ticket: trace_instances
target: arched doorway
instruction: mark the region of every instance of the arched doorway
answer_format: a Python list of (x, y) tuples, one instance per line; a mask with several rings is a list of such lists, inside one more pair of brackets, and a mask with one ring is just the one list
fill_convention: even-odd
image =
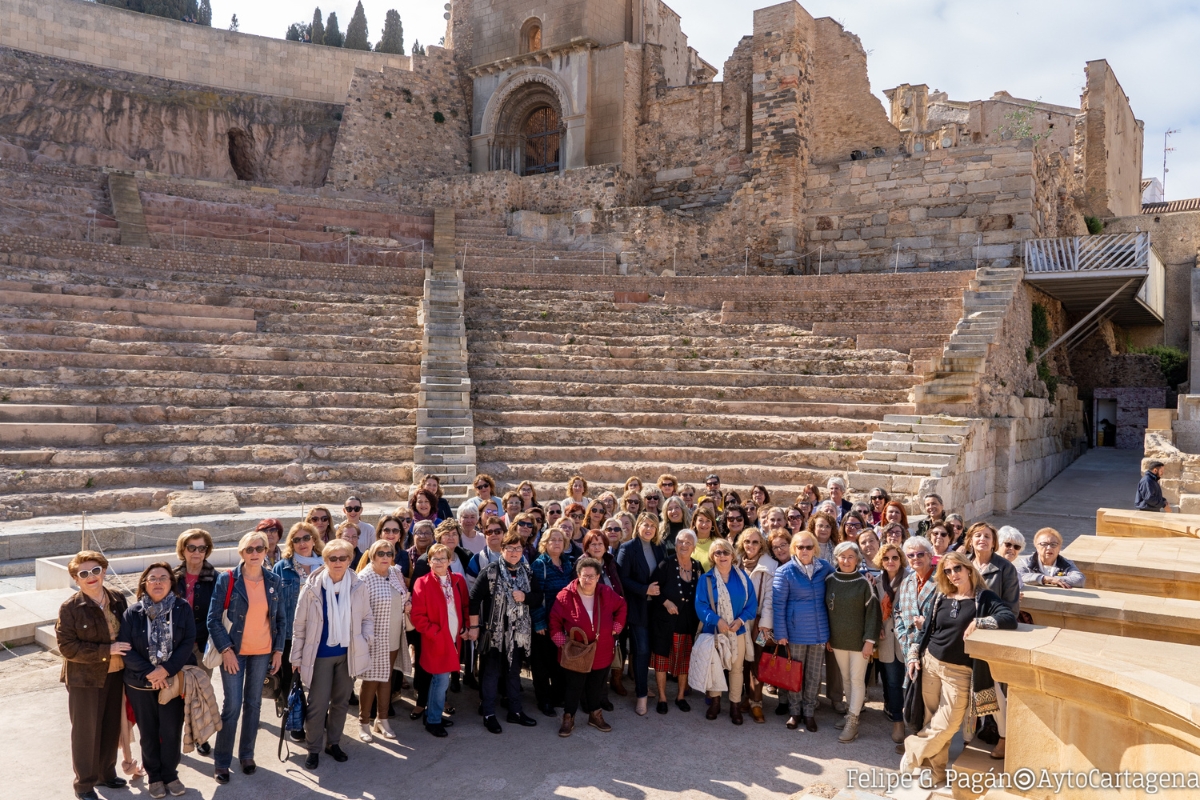
[(561, 136), (559, 115), (555, 109), (549, 106), (544, 106), (534, 110), (528, 117), (523, 127), (523, 132), (525, 139), (525, 158), (522, 174), (541, 174), (559, 171), (561, 162), (560, 157)]
[(563, 168), (562, 151), (565, 133), (560, 100), (551, 86), (538, 80), (532, 80), (518, 87), (504, 100), (490, 144), (490, 170), (510, 170), (520, 175), (558, 172)]

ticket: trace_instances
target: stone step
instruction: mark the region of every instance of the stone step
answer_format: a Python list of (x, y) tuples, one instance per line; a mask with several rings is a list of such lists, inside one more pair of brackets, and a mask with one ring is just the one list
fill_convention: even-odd
[(912, 421), (894, 421), (888, 417), (878, 426), (881, 432), (959, 436), (964, 436), (970, 433), (970, 426), (943, 422), (929, 421), (938, 419), (925, 417)]
[(839, 415), (837, 405), (817, 404), (813, 415), (795, 415), (809, 408), (804, 404), (729, 404), (718, 410), (710, 405), (688, 411), (661, 410), (661, 404), (651, 402), (641, 410), (621, 407), (614, 411), (602, 406), (579, 410), (519, 409), (520, 397), (504, 410), (474, 409), (474, 419), (477, 430), (490, 430), (492, 438), (505, 435), (508, 430), (539, 428), (563, 437), (578, 436), (579, 431), (588, 430), (588, 435), (601, 435), (605, 429), (622, 430), (641, 428), (672, 429), (683, 435), (694, 432), (733, 432), (798, 434), (827, 437), (839, 441), (843, 433), (853, 439), (871, 435), (878, 425), (874, 420)]
[(901, 450), (894, 450), (870, 446), (862, 454), (862, 458), (868, 462), (893, 462), (899, 464), (922, 465), (947, 466), (953, 463), (957, 452), (957, 448), (950, 453), (923, 451), (913, 449)]
[[(540, 414), (565, 412), (588, 413), (599, 411), (614, 413), (692, 414), (709, 416), (763, 414), (785, 417), (808, 417), (820, 414), (862, 420), (874, 420), (889, 412), (911, 412), (915, 407), (910, 403), (847, 402), (841, 403), (824, 400), (805, 402), (792, 399), (779, 400), (777, 392), (773, 398), (756, 401), (731, 397), (727, 400), (717, 396), (719, 392), (697, 397), (673, 397), (669, 408), (659, 399), (640, 392), (618, 397), (596, 397), (585, 393), (574, 397), (557, 396), (479, 391), (473, 403), (476, 413), (519, 411)], [(827, 397), (829, 392), (820, 392), (818, 396)]]
[(630, 461), (660, 461), (682, 464), (705, 464), (715, 469), (730, 464), (754, 464), (766, 467), (793, 467), (818, 470), (845, 470), (854, 468), (862, 453), (857, 450), (773, 450), (757, 448), (735, 449), (673, 446), (660, 443), (652, 444), (646, 439), (630, 435), (625, 444), (576, 446), (547, 445), (525, 446), (494, 446), (490, 443), (476, 445), (480, 461), (508, 463), (536, 463), (541, 460), (566, 464), (598, 461), (619, 464)]
[(942, 477), (942, 466), (923, 463), (917, 463), (893, 461), (886, 461), (864, 458), (857, 461), (857, 471), (871, 473), (891, 473), (905, 475), (917, 475), (935, 477)]
[(295, 362), (259, 359), (139, 355), (132, 354), (0, 349), (0, 362), (8, 369), (27, 369), (68, 368), (92, 370), (139, 372), (145, 371), (253, 377), (337, 378), (419, 380), (418, 365), (306, 361)]
[[(178, 406), (197, 408), (302, 409), (321, 408), (380, 410), (392, 408), (412, 409), (415, 405), (415, 395), (411, 390), (403, 393), (316, 391), (212, 389), (193, 389), (160, 385), (139, 386), (128, 384), (118, 386), (105, 384), (100, 386), (60, 386), (48, 385), (28, 387), (16, 386), (4, 390), (10, 402), (36, 404), (98, 405), (104, 407), (114, 407), (124, 404), (135, 415), (139, 406), (156, 409)], [(6, 373), (0, 369), (0, 382), (12, 386), (14, 377), (47, 378), (48, 373)]]
[(70, 447), (102, 444), (115, 429), (113, 425), (66, 423), (36, 422), (2, 422), (0, 426), (0, 445), (7, 447), (34, 447), (47, 446)]
[[(941, 443), (914, 441), (902, 441), (882, 439), (878, 435), (873, 437), (866, 449), (868, 457), (875, 458), (875, 454), (891, 453), (896, 454), (917, 454), (922, 453), (952, 456), (958, 453), (961, 448), (958, 442)], [(919, 460), (907, 458), (903, 460)]]
[(201, 441), (177, 442), (155, 445), (127, 445), (63, 448), (49, 447), (33, 449), (0, 449), (0, 461), (7, 469), (37, 467), (72, 469), (112, 468), (130, 465), (191, 465), (210, 467), (228, 463), (284, 464), (317, 460), (327, 462), (391, 462), (406, 453), (405, 444), (358, 444), (356, 440), (349, 443), (323, 442), (319, 445), (304, 443), (294, 444), (228, 443)]
[[(670, 426), (588, 427), (584, 438), (579, 430), (563, 426), (528, 427), (515, 425), (505, 414), (504, 423), (497, 427), (485, 425), (477, 417), (475, 432), (481, 446), (485, 443), (491, 447), (533, 445), (542, 447), (579, 445), (582, 437), (591, 445), (598, 447), (624, 445), (633, 442), (670, 442), (672, 446), (737, 449), (798, 450), (862, 451), (866, 449), (871, 433), (827, 433), (823, 428), (812, 431), (771, 429), (725, 430), (702, 427), (696, 429), (680, 428), (678, 422)], [(759, 423), (770, 420), (757, 419)]]
[(1075, 562), (1087, 579), (1086, 588), (1195, 601), (1200, 600), (1200, 540), (1189, 538), (1149, 538), (1080, 536), (1062, 551), (1063, 556)]
[[(398, 424), (368, 425), (341, 425), (325, 423), (291, 424), (284, 422), (273, 424), (262, 423), (217, 425), (213, 424), (168, 424), (83, 426), (96, 429), (96, 435), (80, 441), (80, 445), (100, 444), (113, 445), (188, 443), (211, 444), (250, 443), (270, 444), (354, 443), (370, 435), (372, 443), (411, 444), (415, 436), (415, 426), (406, 421)], [(5, 423), (0, 425), (35, 427), (26, 423)], [(7, 444), (23, 444), (22, 440), (13, 440)]]
[[(573, 373), (595, 377), (600, 375), (619, 374), (622, 378), (637, 375), (687, 382), (687, 375), (726, 376), (718, 379), (722, 385), (736, 384), (744, 376), (755, 374), (764, 383), (804, 384), (808, 378), (833, 378), (838, 376), (855, 375), (866, 386), (884, 385), (896, 387), (909, 385), (914, 381), (908, 359), (881, 360), (871, 359), (858, 360), (848, 354), (843, 358), (804, 359), (801, 355), (791, 359), (782, 357), (769, 359), (752, 357), (735, 359), (659, 358), (635, 354), (627, 358), (614, 358), (572, 355), (568, 363)], [(469, 361), (473, 373), (491, 375), (504, 374), (519, 377), (531, 376), (531, 370), (550, 369), (560, 373), (564, 364), (557, 357), (540, 355), (528, 356), (488, 353), (477, 355)]]
[(38, 405), (3, 403), (0, 407), (0, 423), (97, 423), (97, 411), (95, 407), (65, 405)]
[(495, 397), (510, 394), (546, 397), (551, 401), (551, 409), (562, 400), (569, 401), (557, 406), (567, 410), (573, 409), (571, 398), (590, 398), (594, 402), (600, 398), (649, 398), (678, 400), (685, 407), (697, 400), (730, 400), (766, 402), (820, 402), (838, 405), (850, 405), (863, 403), (888, 404), (906, 404), (909, 388), (847, 388), (830, 384), (847, 383), (854, 385), (856, 381), (808, 381), (806, 385), (758, 385), (751, 388), (737, 388), (740, 384), (735, 381), (724, 383), (717, 381), (686, 383), (644, 383), (622, 382), (613, 375), (611, 382), (575, 383), (569, 384), (553, 380), (491, 380), (485, 375), (475, 379), (473, 385), (475, 404), (480, 408), (498, 408)]
[(154, 317), (180, 317), (179, 325), (186, 324), (193, 327), (204, 328), (209, 320), (215, 321), (215, 325), (208, 329), (254, 331), (256, 327), (253, 309), (197, 306), (193, 305), (138, 301), (67, 294), (8, 291), (0, 291), (0, 306), (41, 306), (65, 309), (74, 309), (109, 312), (125, 312)]
[(699, 368), (687, 370), (620, 369), (612, 368), (587, 371), (568, 371), (557, 368), (519, 367), (496, 368), (472, 365), (471, 374), (475, 382), (503, 382), (520, 383), (551, 382), (564, 384), (564, 393), (573, 393), (576, 387), (584, 384), (571, 382), (586, 376), (586, 384), (598, 389), (602, 386), (649, 386), (707, 387), (727, 391), (752, 392), (773, 389), (799, 389), (819, 387), (833, 389), (869, 391), (874, 390), (907, 391), (917, 380), (912, 374), (834, 373), (829, 374), (752, 371), (744, 369), (714, 370), (706, 371)]
[[(526, 464), (485, 461), (486, 456), (481, 454), (478, 471), (490, 475), (499, 482), (510, 482), (514, 484), (522, 480), (529, 480), (539, 486), (551, 485), (557, 487), (552, 497), (562, 493), (562, 488), (568, 478), (576, 474), (582, 475), (589, 483), (607, 483), (620, 487), (629, 475), (655, 476), (666, 473), (674, 474), (680, 482), (702, 487), (707, 474), (712, 472), (712, 467), (705, 464), (690, 464), (657, 460), (639, 461), (623, 459), (618, 463), (607, 461), (588, 461), (557, 464), (540, 461)], [(787, 467), (724, 463), (720, 469), (723, 486), (748, 486), (761, 484), (776, 488), (788, 487), (793, 493), (807, 483), (819, 483), (830, 478), (830, 470), (821, 468)]]

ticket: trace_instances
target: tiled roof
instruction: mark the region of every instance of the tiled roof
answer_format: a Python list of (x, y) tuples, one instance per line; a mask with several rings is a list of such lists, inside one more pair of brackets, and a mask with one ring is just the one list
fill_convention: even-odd
[(1200, 211), (1200, 198), (1191, 198), (1189, 199), (1158, 203), (1150, 203), (1142, 205), (1142, 214), (1153, 214), (1168, 213), (1184, 211)]

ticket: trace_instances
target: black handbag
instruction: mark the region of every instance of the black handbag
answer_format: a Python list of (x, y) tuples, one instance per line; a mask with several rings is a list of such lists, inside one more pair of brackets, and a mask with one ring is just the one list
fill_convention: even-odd
[[(922, 729), (925, 724), (925, 706), (922, 688), (923, 674), (922, 658), (926, 648), (921, 647), (918, 652), (918, 666), (916, 674), (910, 681), (904, 691), (903, 708), (903, 717), (906, 724), (918, 730)], [(935, 600), (927, 619), (927, 624), (932, 625), (937, 613), (941, 598), (940, 594)]]

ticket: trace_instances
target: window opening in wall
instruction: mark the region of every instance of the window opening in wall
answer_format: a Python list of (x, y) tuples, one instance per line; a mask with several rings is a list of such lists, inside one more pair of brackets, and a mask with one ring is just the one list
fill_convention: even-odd
[(538, 18), (534, 18), (527, 21), (523, 27), (522, 34), (522, 53), (534, 52), (542, 49), (542, 27)]
[(560, 125), (559, 116), (555, 109), (545, 105), (533, 111), (526, 121), (523, 130), (525, 141), (525, 160), (523, 174), (541, 174), (559, 171), (560, 165)]

